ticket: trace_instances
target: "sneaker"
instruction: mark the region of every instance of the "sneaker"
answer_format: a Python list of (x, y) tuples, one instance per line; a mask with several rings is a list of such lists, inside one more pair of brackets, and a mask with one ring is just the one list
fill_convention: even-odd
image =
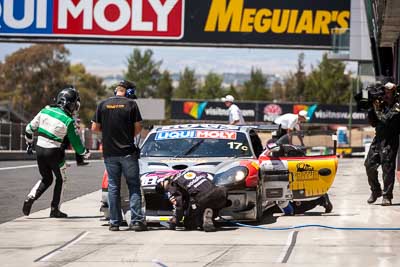
[(67, 214), (62, 212), (57, 208), (52, 208), (50, 214), (50, 218), (67, 218), (68, 216)]
[(28, 196), (25, 200), (23, 206), (22, 210), (24, 215), (27, 216), (30, 214), (31, 208), (35, 200), (34, 199), (34, 198)]
[(374, 203), (377, 199), (377, 198), (382, 196), (382, 194), (380, 190), (379, 192), (374, 193), (376, 192), (371, 193), (371, 194), (367, 201), (369, 203), (367, 204), (371, 204)]
[(145, 231), (147, 231), (148, 230), (146, 225), (142, 222), (137, 221), (135, 222), (129, 226), (129, 230), (132, 230), (136, 232)]
[(109, 229), (109, 231), (119, 231), (119, 226), (117, 225), (110, 224)]
[(212, 232), (216, 231), (216, 229), (214, 225), (212, 220), (213, 216), (213, 210), (209, 208), (207, 208), (204, 210), (203, 217), (203, 230), (206, 232)]
[(324, 197), (324, 202), (323, 207), (325, 207), (325, 213), (331, 213), (333, 208), (333, 206), (329, 198), (328, 194), (325, 194)]
[(388, 197), (383, 197), (382, 202), (382, 204), (380, 205), (385, 206), (391, 206), (392, 204), (391, 199), (387, 198)]

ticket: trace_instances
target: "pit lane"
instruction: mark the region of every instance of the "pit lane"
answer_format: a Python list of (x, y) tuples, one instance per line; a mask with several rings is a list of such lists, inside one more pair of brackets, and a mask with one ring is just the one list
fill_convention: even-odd
[[(49, 209), (41, 210), (28, 217), (21, 217), (0, 225), (0, 260), (4, 266), (150, 266), (310, 266), (400, 266), (400, 231), (345, 231), (311, 228), (283, 231), (270, 231), (225, 225), (217, 232), (213, 233), (177, 231), (169, 231), (157, 226), (152, 226), (151, 231), (138, 233), (128, 231), (110, 232), (100, 219), (99, 206), (100, 190), (74, 199), (63, 204), (63, 208), (71, 217), (67, 219), (48, 219)], [(323, 208), (319, 207), (303, 216), (283, 217), (278, 214), (265, 217), (262, 226), (283, 227), (305, 224), (319, 224), (342, 227), (399, 227), (400, 217), (400, 186), (395, 184), (393, 207), (383, 207), (379, 205), (381, 199), (374, 205), (367, 205), (366, 200), (370, 195), (362, 159), (341, 159), (336, 179), (330, 191), (330, 195), (334, 206), (332, 214), (323, 215)], [(86, 179), (99, 181), (99, 178), (85, 169), (72, 166), (69, 171), (72, 180), (72, 171), (81, 172)], [(20, 175), (28, 175), (21, 170), (28, 171), (32, 177), (33, 169), (19, 169), (23, 174), (15, 175), (15, 179), (23, 179)], [(102, 163), (98, 163), (99, 173), (102, 173)], [(34, 183), (31, 178), (28, 188)], [(0, 171), (2, 179), (4, 171)]]

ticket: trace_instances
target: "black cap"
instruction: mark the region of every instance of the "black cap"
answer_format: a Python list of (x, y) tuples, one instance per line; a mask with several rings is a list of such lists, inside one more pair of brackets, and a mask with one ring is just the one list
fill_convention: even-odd
[(123, 80), (119, 82), (118, 86), (124, 87), (126, 89), (136, 89), (136, 85), (132, 82), (127, 80)]

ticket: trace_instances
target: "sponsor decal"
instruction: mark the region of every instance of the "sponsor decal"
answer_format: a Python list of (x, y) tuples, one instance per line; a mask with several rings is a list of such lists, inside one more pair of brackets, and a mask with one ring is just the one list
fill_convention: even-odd
[(274, 104), (269, 104), (264, 107), (264, 116), (263, 120), (266, 121), (273, 121), (279, 116), (282, 114), (282, 109), (280, 105)]
[(120, 38), (139, 38), (179, 39), (183, 36), (184, 14), (184, 0), (69, 0), (56, 0), (52, 1), (44, 0), (0, 0), (0, 35), (28, 35), (37, 36), (44, 35), (74, 37), (87, 36), (85, 37)]
[(185, 128), (198, 129), (196, 128), (203, 129), (218, 129), (235, 130), (239, 130), (240, 128), (240, 126), (233, 125), (213, 124), (186, 124), (184, 125), (176, 125), (164, 126), (160, 128), (163, 130), (175, 130)]
[(211, 139), (225, 139), (236, 140), (237, 136), (236, 132), (232, 131), (228, 131), (206, 130), (181, 130), (179, 131), (163, 131), (157, 132), (155, 139), (155, 140), (178, 139), (194, 138)]
[(308, 9), (272, 8), (261, 7), (257, 8), (251, 7), (245, 7), (245, 0), (212, 0), (210, 8), (204, 29), (205, 32), (221, 32), (244, 33), (250, 33), (254, 32), (259, 33), (292, 34), (298, 34), (329, 35), (332, 33), (341, 34), (346, 31), (335, 30), (331, 29), (334, 24), (335, 28), (344, 29), (349, 28), (349, 24), (350, 14), (349, 10), (312, 10)]
[(202, 115), (204, 110), (207, 105), (207, 102), (197, 103), (199, 102), (184, 102), (183, 105), (183, 109), (185, 114), (189, 115), (195, 119), (201, 119)]
[(184, 178), (188, 180), (191, 180), (195, 178), (196, 176), (197, 175), (193, 172), (188, 172), (184, 174)]
[(318, 106), (317, 104), (311, 105), (311, 106), (299, 104), (297, 105), (293, 105), (293, 112), (294, 114), (298, 114), (301, 110), (306, 110), (307, 112), (307, 117), (309, 117), (311, 121), (314, 114)]
[[(208, 116), (229, 116), (229, 111), (227, 108), (215, 107), (212, 107), (205, 109), (205, 114)], [(255, 111), (251, 109), (241, 109), (243, 117), (255, 117)]]

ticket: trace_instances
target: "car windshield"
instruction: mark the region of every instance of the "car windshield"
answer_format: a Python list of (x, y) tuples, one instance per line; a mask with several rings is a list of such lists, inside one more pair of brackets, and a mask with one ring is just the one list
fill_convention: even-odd
[(252, 157), (253, 155), (249, 144), (245, 134), (244, 133), (229, 131), (201, 130), (190, 130), (188, 131), (162, 131), (151, 134), (144, 143), (141, 149), (141, 156), (144, 157), (226, 157)]

